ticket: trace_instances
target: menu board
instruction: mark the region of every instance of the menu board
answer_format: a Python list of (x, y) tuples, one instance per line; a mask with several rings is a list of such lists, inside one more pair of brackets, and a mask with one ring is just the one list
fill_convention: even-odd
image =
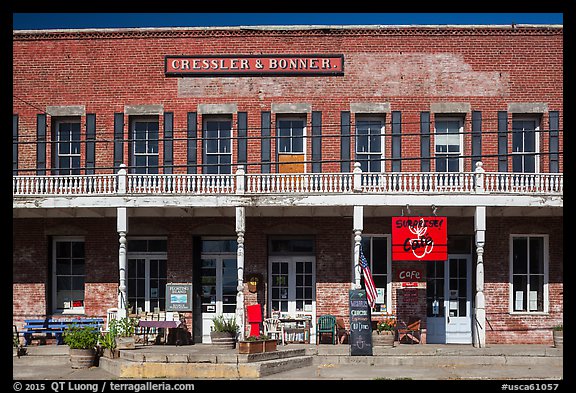
[(351, 346), (350, 351), (351, 356), (372, 356), (372, 335), (371, 312), (366, 296), (366, 290), (349, 290), (349, 297), (350, 321), (350, 337), (349, 342)]

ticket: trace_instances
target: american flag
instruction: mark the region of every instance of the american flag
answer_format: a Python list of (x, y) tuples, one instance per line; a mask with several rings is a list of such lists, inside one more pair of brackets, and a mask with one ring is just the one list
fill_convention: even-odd
[(367, 299), (369, 303), (371, 308), (374, 308), (375, 302), (377, 295), (375, 284), (373, 280), (370, 268), (367, 260), (363, 253), (362, 248), (360, 250), (360, 264), (364, 276), (365, 288), (366, 286)]

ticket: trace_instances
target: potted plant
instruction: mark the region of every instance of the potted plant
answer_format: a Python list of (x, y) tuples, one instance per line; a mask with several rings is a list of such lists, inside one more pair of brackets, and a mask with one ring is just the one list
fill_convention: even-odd
[(118, 350), (123, 349), (135, 349), (135, 339), (134, 335), (135, 333), (136, 319), (129, 317), (124, 317), (119, 319), (110, 321), (109, 326), (110, 331), (115, 331), (115, 345)]
[(563, 324), (560, 324), (553, 327), (553, 339), (554, 347), (562, 349), (563, 347)]
[(101, 337), (100, 342), (100, 346), (102, 350), (102, 356), (109, 358), (119, 358), (119, 352), (116, 346), (116, 335), (117, 333), (116, 328), (111, 325), (106, 333)]
[(394, 342), (394, 337), (396, 326), (396, 320), (393, 318), (385, 318), (377, 323), (376, 328), (372, 334), (372, 340), (373, 346), (393, 346)]
[(97, 329), (93, 327), (72, 325), (65, 330), (63, 336), (64, 343), (68, 345), (71, 364), (71, 367), (76, 369), (81, 368), (88, 368), (94, 365), (96, 357), (96, 346), (98, 342), (99, 336)]
[(249, 336), (244, 340), (238, 342), (238, 353), (243, 354), (247, 354), (267, 352), (272, 352), (277, 350), (277, 339), (272, 339), (266, 335), (260, 335), (258, 336)]
[(217, 315), (212, 319), (213, 323), (213, 327), (210, 333), (211, 340), (212, 344), (221, 348), (227, 348), (231, 349), (235, 348), (236, 338), (239, 328), (234, 317), (226, 318), (222, 315)]

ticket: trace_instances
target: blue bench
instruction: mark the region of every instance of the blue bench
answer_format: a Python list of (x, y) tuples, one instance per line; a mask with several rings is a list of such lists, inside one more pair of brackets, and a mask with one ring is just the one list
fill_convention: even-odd
[(74, 326), (85, 327), (92, 327), (99, 331), (100, 331), (104, 321), (102, 318), (72, 318), (68, 319), (35, 319), (25, 320), (24, 331), (20, 333), (24, 336), (26, 346), (30, 344), (33, 338), (45, 338), (52, 337), (56, 338), (58, 346), (59, 345), (63, 344), (63, 334), (67, 328)]

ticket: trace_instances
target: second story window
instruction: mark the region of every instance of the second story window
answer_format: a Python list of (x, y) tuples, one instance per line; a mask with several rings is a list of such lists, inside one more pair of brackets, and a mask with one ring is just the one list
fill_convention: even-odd
[(204, 136), (205, 140), (204, 147), (204, 163), (207, 164), (203, 172), (209, 174), (230, 174), (232, 161), (232, 121), (229, 119), (206, 119), (204, 122)]
[(75, 175), (80, 174), (81, 151), (80, 130), (80, 120), (67, 119), (65, 120), (56, 120), (54, 124), (56, 144), (55, 159), (55, 165), (59, 174), (64, 175)]
[(131, 146), (132, 172), (140, 174), (158, 174), (159, 156), (159, 123), (157, 119), (153, 118), (137, 118), (132, 120), (131, 125)]
[(381, 160), (383, 151), (384, 120), (375, 118), (356, 118), (356, 159), (361, 165), (362, 172), (380, 172), (382, 168)]
[(297, 154), (304, 154), (304, 148), (305, 119), (279, 119), (277, 123), (278, 147), (278, 153)]
[(538, 141), (537, 134), (539, 127), (537, 119), (533, 118), (514, 118), (512, 122), (512, 171), (519, 173), (535, 173), (538, 169), (538, 161), (535, 153), (538, 153)]
[(436, 172), (459, 172), (463, 171), (463, 162), (461, 158), (462, 153), (463, 135), (463, 121), (459, 118), (437, 118), (435, 121), (435, 134), (434, 138), (436, 163)]

